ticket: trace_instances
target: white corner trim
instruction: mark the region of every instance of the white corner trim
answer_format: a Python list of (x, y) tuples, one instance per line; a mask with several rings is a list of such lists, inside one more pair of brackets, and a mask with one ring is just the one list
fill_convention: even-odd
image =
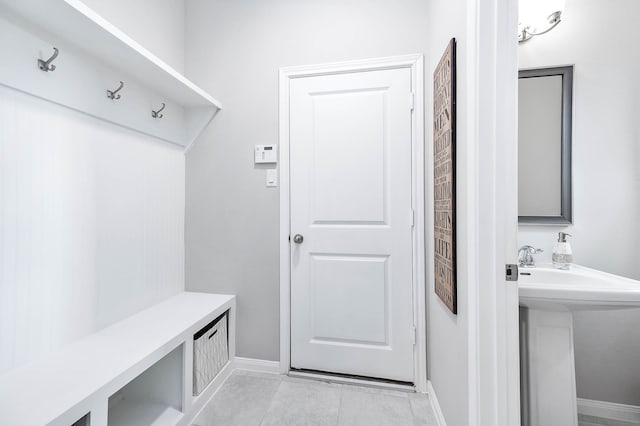
[(291, 76), (287, 70), (281, 68), (279, 72), (279, 136), (278, 140), (280, 179), (280, 214), (279, 228), (280, 248), (279, 253), (280, 263), (279, 267), (280, 277), (280, 345), (279, 370), (282, 375), (288, 373), (290, 368), (290, 280), (291, 276), (290, 265), (290, 245), (289, 241), (290, 229), (289, 192), (290, 188), (289, 163), (289, 85)]
[(440, 406), (434, 389), (431, 381), (429, 379), (427, 382), (427, 393), (437, 421), (438, 426), (446, 426), (446, 422)]
[(578, 398), (577, 401), (578, 409), (578, 413), (584, 415), (593, 416), (606, 419), (626, 421), (627, 422), (640, 423), (640, 406), (621, 404), (616, 403)]
[(239, 357), (235, 357), (235, 362), (234, 369), (243, 370), (262, 372), (268, 373), (279, 374), (280, 372), (280, 365), (279, 361), (272, 361), (257, 359)]
[(412, 184), (413, 190), (412, 201), (416, 219), (414, 225), (412, 236), (413, 250), (413, 270), (414, 326), (418, 329), (417, 343), (414, 349), (414, 384), (417, 392), (425, 392), (427, 388), (427, 331), (426, 320), (427, 278), (427, 267), (424, 261), (426, 257), (426, 239), (433, 241), (433, 227), (428, 233), (425, 228), (428, 224), (426, 211), (433, 211), (433, 197), (426, 198), (425, 183), (426, 168), (425, 151), (427, 144), (425, 137), (425, 117), (424, 56), (420, 55), (406, 58), (411, 62), (412, 78), (412, 88), (415, 98), (413, 121), (412, 150)]
[(337, 62), (284, 67), (280, 68), (281, 82), (293, 78), (301, 78), (322, 75), (328, 75), (355, 72), (359, 72), (411, 67), (416, 63), (423, 60), (423, 54), (409, 54), (397, 56), (374, 58), (358, 60), (353, 60)]

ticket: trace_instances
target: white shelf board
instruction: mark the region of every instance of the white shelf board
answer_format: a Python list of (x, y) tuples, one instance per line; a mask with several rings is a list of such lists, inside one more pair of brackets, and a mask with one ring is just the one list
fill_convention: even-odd
[(170, 406), (143, 401), (127, 400), (126, 399), (121, 401), (109, 408), (108, 421), (108, 426), (174, 426), (183, 418), (183, 413)]
[(200, 329), (235, 304), (235, 296), (187, 292), (183, 292), (68, 346), (35, 363), (13, 370), (0, 377), (0, 425), (19, 425), (24, 426), (48, 424), (74, 409), (80, 411), (78, 417), (86, 413), (85, 405), (91, 404), (87, 399), (106, 399), (188, 339)]
[(187, 108), (196, 107), (213, 107), (221, 110), (221, 104), (207, 93), (91, 9), (79, 0), (0, 0), (0, 4), (36, 27), (51, 33), (91, 55), (130, 75), (139, 76), (148, 87)]

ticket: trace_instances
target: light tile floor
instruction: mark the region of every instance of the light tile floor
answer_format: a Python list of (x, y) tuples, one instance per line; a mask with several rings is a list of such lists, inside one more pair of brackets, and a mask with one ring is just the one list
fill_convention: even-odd
[(236, 370), (192, 424), (199, 426), (275, 425), (279, 426), (336, 425), (398, 426), (403, 425), (438, 426), (428, 395), (411, 393), (293, 378), (277, 375)]
[(619, 420), (612, 419), (608, 419), (597, 417), (579, 414), (578, 419), (579, 426), (634, 426), (640, 425), (640, 423), (636, 422), (631, 422)]

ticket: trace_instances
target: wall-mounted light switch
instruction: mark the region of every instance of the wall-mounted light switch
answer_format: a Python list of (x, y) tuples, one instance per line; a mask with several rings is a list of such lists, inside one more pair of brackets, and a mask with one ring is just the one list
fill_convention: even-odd
[(267, 169), (266, 172), (266, 186), (269, 187), (277, 187), (278, 185), (278, 181), (277, 183), (278, 177), (278, 173), (277, 169)]

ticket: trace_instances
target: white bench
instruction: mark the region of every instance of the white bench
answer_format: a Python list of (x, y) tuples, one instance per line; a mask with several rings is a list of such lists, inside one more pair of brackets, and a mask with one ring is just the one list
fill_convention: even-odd
[[(91, 420), (78, 423), (94, 426), (135, 425), (187, 425), (231, 372), (235, 355), (235, 296), (185, 292), (166, 300), (68, 346), (35, 363), (11, 371), (0, 378), (0, 425), (33, 426), (52, 425), (70, 426), (88, 414)], [(207, 388), (197, 398), (192, 395), (193, 367), (193, 334), (229, 309), (229, 362)]]

